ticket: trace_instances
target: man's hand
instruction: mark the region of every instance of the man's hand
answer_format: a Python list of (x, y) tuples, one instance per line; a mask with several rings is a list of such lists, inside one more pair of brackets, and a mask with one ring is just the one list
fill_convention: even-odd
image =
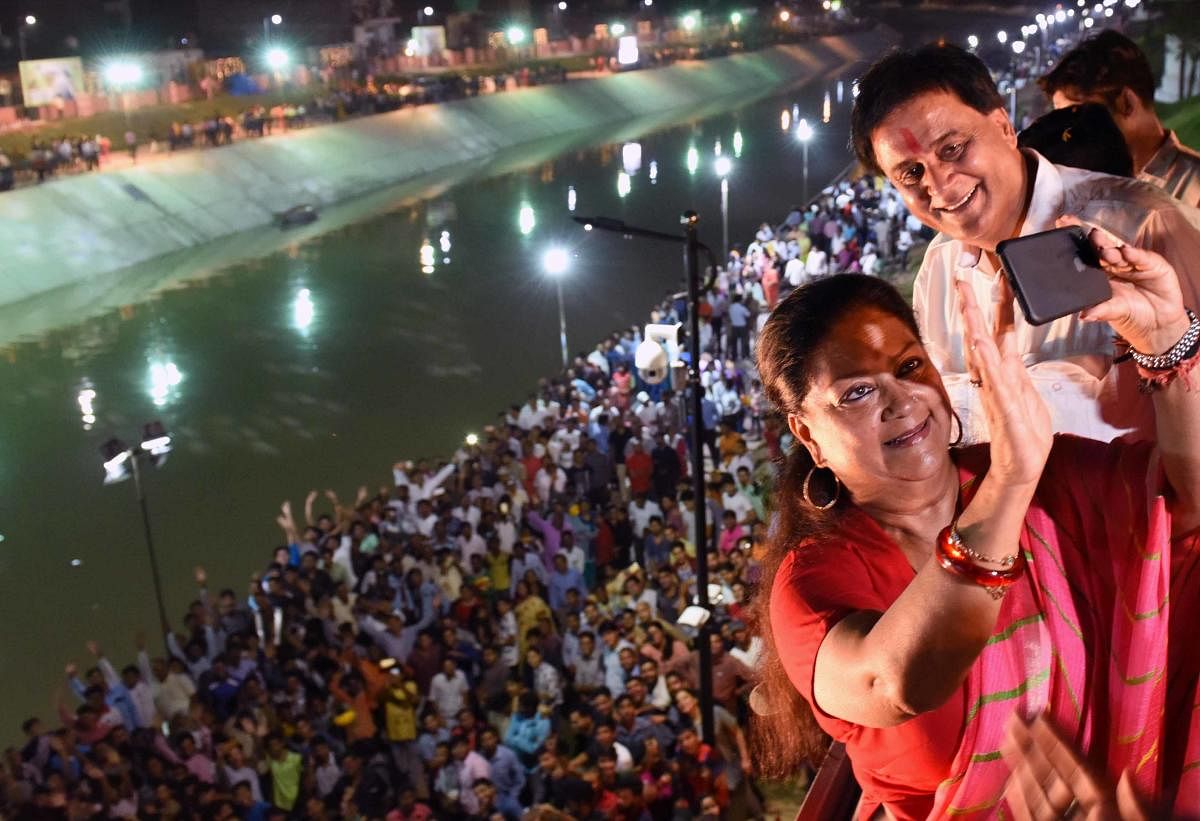
[(69, 662), (64, 669), (65, 675), (69, 678), (74, 678), (78, 673), (78, 665), (74, 662)]
[(99, 658), (103, 656), (101, 649), (95, 640), (89, 640), (84, 644), (89, 653), (94, 657)]
[(207, 579), (206, 569), (202, 565), (197, 565), (194, 569), (194, 578), (198, 586), (202, 588), (206, 587)]
[(319, 494), (316, 489), (312, 489), (306, 496), (306, 505), (311, 506), (316, 499), (318, 498)]

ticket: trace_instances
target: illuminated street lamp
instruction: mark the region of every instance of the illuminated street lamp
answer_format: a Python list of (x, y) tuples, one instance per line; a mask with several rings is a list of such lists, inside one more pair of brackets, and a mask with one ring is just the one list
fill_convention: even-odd
[(21, 24), (18, 25), (18, 37), (20, 60), (22, 61), (26, 60), (26, 31), (37, 24), (37, 19), (34, 15), (30, 14), (25, 16)]
[(525, 38), (525, 31), (516, 25), (507, 29), (506, 33), (506, 37), (509, 43), (515, 46), (521, 44)]
[(104, 67), (104, 78), (111, 89), (121, 92), (121, 107), (124, 115), (127, 131), (130, 127), (128, 101), (124, 92), (142, 81), (144, 73), (140, 64), (127, 60), (115, 60)]
[(1001, 30), (997, 32), (997, 39), (1001, 45), (1007, 43), (1008, 37), (1006, 30)]
[(731, 24), (735, 27), (739, 26), (742, 21), (743, 17), (741, 13), (737, 11), (733, 11), (730, 16), (730, 20)]
[(785, 23), (789, 21), (791, 16), (789, 11), (785, 9), (780, 11), (779, 16), (779, 20)]
[(141, 478), (141, 464), (144, 460), (159, 468), (165, 461), (171, 449), (171, 439), (161, 421), (155, 421), (145, 424), (139, 445), (130, 447), (118, 438), (111, 438), (100, 448), (105, 472), (104, 484), (108, 485), (124, 481), (132, 476), (141, 510), (144, 533), (150, 564), (158, 612), (162, 630), (165, 634), (170, 625), (166, 612), (148, 509)]
[(973, 50), (977, 48), (979, 44), (979, 39), (976, 35), (972, 34), (967, 37), (969, 49)]
[(609, 30), (613, 37), (620, 37), (625, 34), (626, 29), (625, 24), (617, 22), (610, 25)]
[(284, 20), (280, 14), (276, 13), (262, 18), (263, 32), (263, 42), (269, 44), (271, 40), (270, 26), (280, 26)]
[(1022, 54), (1025, 50), (1027, 44), (1022, 40), (1015, 40), (1011, 45), (1013, 52), (1018, 55)]
[(682, 25), (685, 30), (690, 33), (694, 31), (699, 23), (695, 13), (687, 13), (682, 19)]
[(725, 259), (728, 259), (729, 248), (728, 237), (728, 221), (729, 187), (728, 177), (732, 170), (732, 160), (727, 156), (718, 156), (714, 163), (714, 171), (720, 178), (722, 224), (723, 252)]
[(808, 203), (808, 149), (809, 143), (814, 135), (814, 130), (806, 119), (801, 119), (798, 124), (796, 130), (796, 135), (802, 144), (803, 148), (803, 201), (806, 207)]
[(544, 252), (542, 260), (545, 273), (554, 279), (556, 286), (560, 326), (560, 338), (562, 362), (564, 370), (568, 364), (568, 349), (566, 323), (562, 287), (562, 278), (568, 269), (570, 262), (569, 254), (565, 249), (556, 246), (548, 249)]
[(281, 71), (286, 68), (290, 61), (290, 57), (287, 51), (277, 47), (269, 49), (266, 53), (265, 57), (268, 67), (277, 72)]
[(122, 88), (138, 84), (143, 79), (144, 73), (142, 68), (138, 63), (125, 60), (118, 60), (107, 64), (104, 69), (104, 76), (108, 84), (115, 87)]

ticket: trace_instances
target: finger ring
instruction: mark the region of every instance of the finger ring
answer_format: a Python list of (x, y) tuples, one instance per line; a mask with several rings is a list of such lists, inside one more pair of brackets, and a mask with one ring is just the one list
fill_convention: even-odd
[(979, 388), (983, 385), (982, 379), (970, 379), (970, 384), (974, 387)]

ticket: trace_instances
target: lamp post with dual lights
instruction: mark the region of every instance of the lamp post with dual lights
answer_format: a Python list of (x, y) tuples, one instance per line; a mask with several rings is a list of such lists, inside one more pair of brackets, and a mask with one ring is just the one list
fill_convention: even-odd
[(555, 281), (557, 297), (560, 327), (560, 339), (562, 363), (564, 370), (568, 364), (568, 351), (567, 334), (562, 287), (562, 279), (570, 266), (570, 258), (568, 253), (565, 249), (558, 247), (551, 247), (545, 251), (542, 258), (543, 268), (546, 274)]
[(111, 438), (100, 448), (105, 472), (104, 485), (119, 483), (132, 476), (142, 516), (142, 521), (160, 623), (164, 633), (171, 627), (166, 612), (147, 503), (142, 482), (143, 461), (159, 468), (165, 461), (171, 449), (171, 439), (160, 420), (144, 424), (142, 438), (137, 446), (129, 447), (121, 439)]
[(732, 170), (732, 160), (727, 156), (718, 156), (714, 162), (714, 171), (720, 178), (722, 226), (722, 246), (724, 258), (728, 259), (729, 252), (728, 231), (729, 187), (728, 177)]

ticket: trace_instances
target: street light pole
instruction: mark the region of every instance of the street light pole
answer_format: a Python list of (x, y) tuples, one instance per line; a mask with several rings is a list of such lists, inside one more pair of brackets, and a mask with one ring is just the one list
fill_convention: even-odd
[(568, 351), (567, 334), (561, 276), (555, 278), (556, 283), (560, 328), (560, 338), (562, 361), (563, 368), (566, 369), (568, 365)]
[(721, 182), (721, 201), (722, 223), (722, 242), (723, 256), (727, 259), (729, 254), (728, 223), (729, 191), (729, 183), (727, 177), (722, 177)]
[[(688, 281), (689, 359), (688, 381), (692, 419), (691, 432), (695, 533), (697, 553), (697, 604), (705, 610), (709, 611), (708, 584), (708, 547), (706, 514), (707, 502), (703, 450), (703, 391), (700, 375), (700, 327), (699, 306), (701, 287), (699, 264), (698, 214), (694, 211), (686, 211), (681, 218), (686, 234), (686, 254)], [(712, 675), (712, 653), (708, 618), (698, 629), (698, 644), (700, 668), (700, 702), (703, 740), (710, 745), (716, 743)]]
[(22, 21), (18, 24), (18, 39), (20, 60), (23, 62), (27, 59), (26, 50), (26, 30), (37, 24), (37, 18), (33, 15), (26, 15)]
[(164, 632), (169, 629), (170, 623), (167, 617), (152, 532), (148, 507), (142, 482), (140, 465), (141, 455), (135, 452), (130, 458), (136, 493), (141, 510), (144, 534), (151, 570), (157, 607), (161, 625)]
[(271, 40), (270, 25), (281, 25), (283, 19), (280, 14), (276, 13), (262, 17), (263, 31), (263, 38), (264, 46), (269, 46)]
[(796, 131), (797, 138), (801, 141), (803, 150), (803, 201), (807, 207), (809, 201), (808, 190), (808, 145), (814, 133), (814, 129), (809, 124), (807, 119), (800, 119)]
[(807, 206), (808, 200), (808, 178), (809, 174), (808, 170), (809, 166), (808, 161), (808, 140), (806, 139), (803, 143), (803, 201)]
[(707, 535), (705, 481), (703, 448), (703, 392), (700, 376), (700, 340), (699, 302), (701, 294), (709, 286), (700, 280), (699, 252), (704, 251), (715, 274), (717, 263), (710, 249), (698, 240), (698, 215), (693, 211), (686, 211), (680, 219), (685, 231), (684, 236), (627, 225), (621, 220), (604, 217), (573, 217), (574, 221), (584, 226), (586, 230), (599, 229), (621, 234), (626, 237), (640, 237), (685, 245), (685, 265), (688, 279), (689, 365), (688, 376), (690, 415), (690, 438), (697, 562), (697, 602), (707, 615), (699, 626), (697, 639), (700, 668), (700, 703), (703, 741), (709, 744), (715, 744), (714, 704), (712, 686), (712, 658), (709, 619), (711, 615), (708, 588), (709, 569), (708, 564), (709, 541)]

